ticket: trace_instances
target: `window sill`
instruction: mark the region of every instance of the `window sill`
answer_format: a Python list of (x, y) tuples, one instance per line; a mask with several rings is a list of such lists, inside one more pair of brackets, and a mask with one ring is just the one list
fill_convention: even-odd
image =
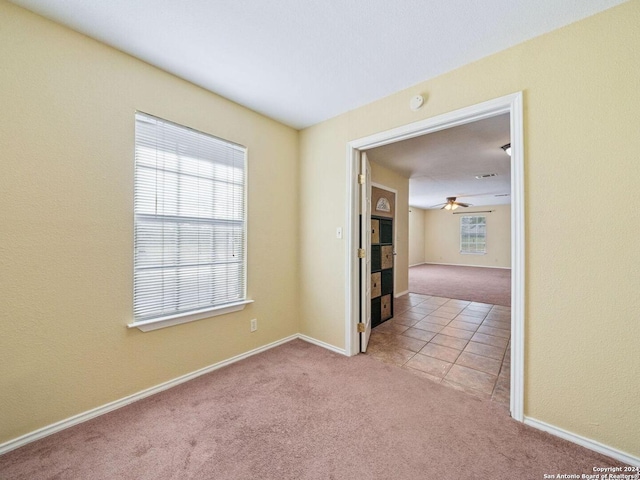
[(212, 317), (240, 311), (244, 309), (249, 304), (255, 302), (252, 300), (244, 300), (244, 301), (204, 310), (200, 310), (192, 313), (175, 315), (137, 322), (133, 322), (127, 325), (128, 328), (137, 328), (142, 331), (146, 332), (168, 327)]

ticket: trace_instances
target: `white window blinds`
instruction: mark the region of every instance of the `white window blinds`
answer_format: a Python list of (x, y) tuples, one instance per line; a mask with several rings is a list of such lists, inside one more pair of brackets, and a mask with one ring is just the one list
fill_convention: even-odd
[(185, 315), (245, 300), (246, 287), (246, 253), (245, 188), (246, 148), (214, 137), (143, 113), (136, 113), (135, 145), (134, 230), (134, 317), (136, 322)]
[(486, 254), (486, 216), (465, 216), (467, 215), (461, 217), (460, 242), (460, 252), (470, 254)]

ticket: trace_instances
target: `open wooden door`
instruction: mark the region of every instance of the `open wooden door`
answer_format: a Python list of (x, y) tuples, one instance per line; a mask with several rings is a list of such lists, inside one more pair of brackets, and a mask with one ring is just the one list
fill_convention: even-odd
[(361, 289), (360, 296), (361, 303), (360, 316), (360, 322), (357, 329), (360, 333), (360, 352), (366, 352), (371, 331), (371, 168), (365, 152), (361, 153), (361, 173), (360, 182), (361, 193), (360, 212), (361, 224), (360, 229), (361, 235), (359, 255), (360, 261), (360, 285)]

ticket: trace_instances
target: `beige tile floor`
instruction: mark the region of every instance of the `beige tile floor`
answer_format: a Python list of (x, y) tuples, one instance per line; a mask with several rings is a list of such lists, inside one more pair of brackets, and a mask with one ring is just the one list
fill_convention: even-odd
[(485, 399), (494, 401), (508, 408), (510, 388), (510, 307), (509, 307), (410, 293), (396, 299), (394, 303), (394, 317), (373, 329), (366, 353), (382, 361), (400, 366), (416, 374), (446, 386), (452, 387)]

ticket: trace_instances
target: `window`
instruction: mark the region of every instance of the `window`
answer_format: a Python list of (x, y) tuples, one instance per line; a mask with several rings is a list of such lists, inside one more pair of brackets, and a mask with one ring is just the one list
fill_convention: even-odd
[(134, 322), (130, 327), (190, 316), (169, 325), (239, 309), (246, 303), (246, 238), (245, 189), (246, 149), (242, 146), (142, 113), (135, 113), (134, 255)]
[(475, 216), (465, 215), (461, 216), (460, 231), (460, 252), (464, 254), (486, 254), (486, 216)]

